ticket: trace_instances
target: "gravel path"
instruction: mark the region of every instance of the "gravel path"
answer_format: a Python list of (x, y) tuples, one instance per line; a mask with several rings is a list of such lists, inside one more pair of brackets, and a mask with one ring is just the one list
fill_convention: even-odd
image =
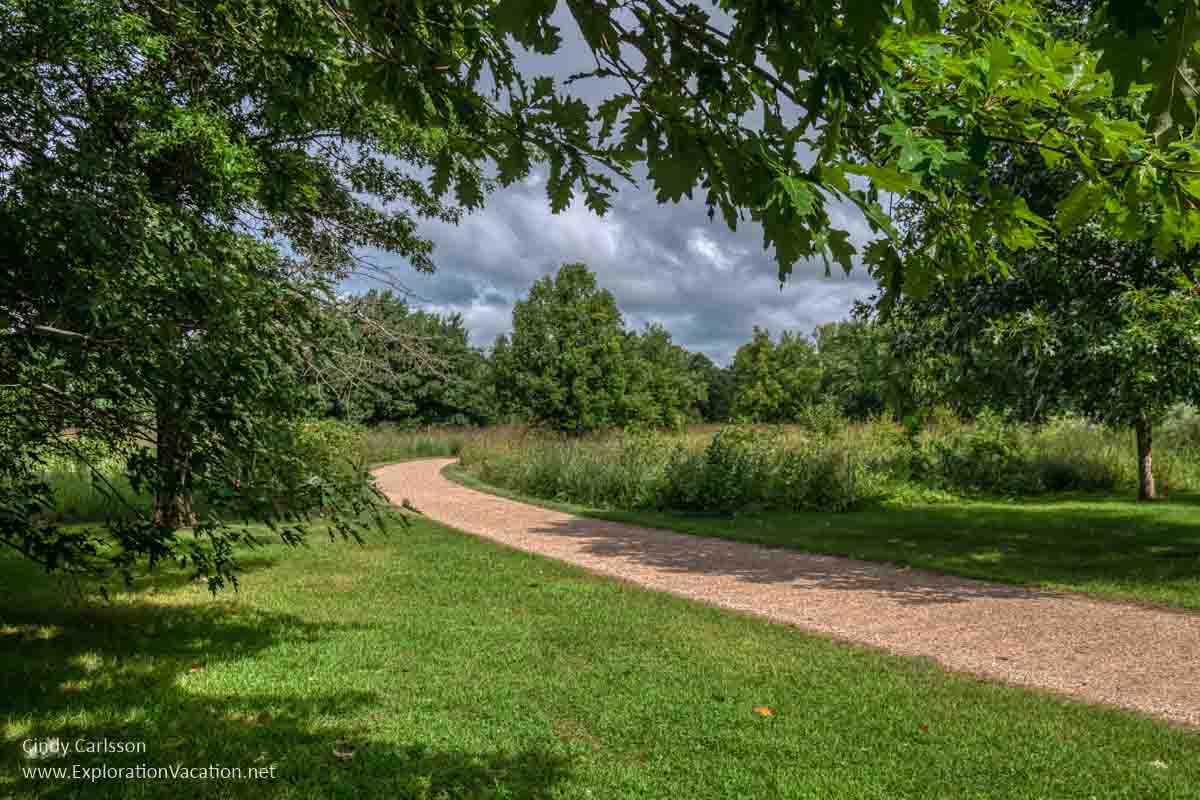
[(1129, 708), (1190, 725), (1200, 725), (1200, 614), (1161, 610), (938, 575), (917, 570), (693, 536), (573, 516), (477, 492), (447, 480), (439, 473), (452, 459), (405, 462), (377, 469), (378, 484), (394, 503), (406, 499), (427, 517), (472, 534), (651, 588), (904, 655), (930, 657), (947, 668), (1018, 685), (1047, 689), (1090, 701)]

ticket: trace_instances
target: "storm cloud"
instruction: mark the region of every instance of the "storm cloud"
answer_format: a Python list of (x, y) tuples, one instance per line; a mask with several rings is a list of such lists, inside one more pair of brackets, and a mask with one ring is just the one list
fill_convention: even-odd
[[(854, 301), (866, 299), (875, 291), (875, 283), (860, 265), (846, 277), (837, 266), (828, 278), (822, 260), (801, 263), (781, 286), (772, 252), (763, 250), (761, 229), (747, 221), (731, 232), (719, 217), (710, 223), (702, 201), (658, 205), (649, 187), (623, 187), (603, 218), (577, 203), (558, 215), (552, 214), (539, 176), (535, 174), (524, 182), (495, 192), (482, 210), (466, 217), (457, 225), (428, 222), (422, 232), (435, 243), (436, 274), (423, 276), (395, 263), (396, 277), (413, 291), (413, 304), (440, 312), (461, 312), (475, 345), (488, 348), (499, 334), (510, 331), (512, 305), (538, 278), (554, 272), (562, 263), (583, 262), (597, 274), (599, 283), (614, 294), (629, 327), (639, 328), (652, 321), (665, 325), (677, 342), (725, 364), (757, 325), (777, 333), (786, 330), (810, 333), (818, 324), (846, 317)], [(868, 231), (852, 209), (838, 209), (839, 221), (860, 245), (868, 240)]]
[[(704, 203), (698, 199), (660, 206), (647, 182), (621, 186), (610, 211), (601, 218), (577, 202), (560, 214), (551, 214), (542, 176), (536, 172), (524, 181), (491, 194), (484, 208), (464, 218), (459, 225), (430, 222), (420, 232), (435, 243), (436, 275), (418, 275), (401, 263), (378, 259), (394, 268), (396, 278), (414, 293), (413, 303), (435, 311), (462, 313), (475, 346), (490, 347), (496, 336), (510, 330), (512, 303), (528, 292), (531, 283), (568, 262), (584, 262), (597, 274), (599, 283), (613, 293), (629, 327), (638, 328), (650, 322), (662, 323), (684, 347), (704, 352), (720, 364), (728, 362), (739, 345), (750, 337), (755, 326), (808, 333), (822, 323), (846, 317), (854, 301), (868, 298), (877, 288), (861, 264), (846, 277), (836, 265), (834, 275), (826, 278), (823, 260), (798, 264), (789, 279), (781, 286), (772, 252), (763, 250), (761, 228), (747, 221), (731, 232), (719, 215), (710, 223)], [(558, 78), (587, 69), (595, 63), (562, 7), (555, 16), (564, 34), (564, 47), (553, 56), (523, 55), (521, 65), (526, 74), (549, 74)], [(836, 225), (849, 231), (860, 251), (871, 235), (856, 209), (834, 205), (829, 209)], [(616, 87), (587, 81), (574, 84), (571, 92), (593, 106)]]

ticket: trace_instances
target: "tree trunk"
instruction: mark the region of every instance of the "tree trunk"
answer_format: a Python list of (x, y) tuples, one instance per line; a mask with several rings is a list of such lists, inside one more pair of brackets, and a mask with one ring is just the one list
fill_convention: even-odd
[(1148, 419), (1143, 418), (1138, 420), (1135, 426), (1137, 443), (1139, 483), (1139, 500), (1154, 500), (1157, 495), (1152, 463), (1152, 425)]
[(192, 438), (183, 425), (183, 409), (168, 401), (160, 401), (157, 408), (156, 434), (158, 478), (153, 517), (155, 524), (172, 529), (193, 526), (196, 520), (192, 505), (191, 478)]

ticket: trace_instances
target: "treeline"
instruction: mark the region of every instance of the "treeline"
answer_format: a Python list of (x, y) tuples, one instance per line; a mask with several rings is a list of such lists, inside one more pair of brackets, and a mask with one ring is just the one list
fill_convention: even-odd
[(390, 292), (344, 299), (342, 317), (354, 321), (323, 354), (338, 367), (315, 370), (322, 380), (313, 386), (326, 412), (338, 417), (411, 426), (526, 422), (573, 434), (615, 427), (677, 428), (692, 422), (796, 423), (829, 433), (845, 421), (885, 418), (903, 422), (915, 433), (940, 408), (965, 421), (995, 411), (1011, 422), (1040, 423), (1063, 413), (1135, 431), (1142, 495), (1153, 497), (1152, 430), (1176, 404), (1196, 404), (1200, 364), (1194, 357), (1200, 334), (1193, 311), (1200, 288), (1158, 265), (1158, 284), (1130, 289), (1126, 276), (1137, 262), (1129, 253), (1103, 251), (1104, 260), (1060, 258), (1045, 266), (1027, 258), (1022, 274), (980, 277), (895, 302), (886, 297), (856, 307), (852, 319), (819, 326), (811, 336), (786, 331), (777, 336), (757, 327), (727, 367), (677, 345), (660, 324), (630, 332), (614, 299), (583, 264), (570, 264), (534, 283), (527, 297), (514, 304), (512, 334), (499, 337), (489, 354), (472, 347), (461, 316), (440, 316), (412, 308)]
[(692, 422), (803, 422), (817, 412), (859, 419), (903, 411), (904, 404), (881, 326), (866, 319), (821, 325), (811, 337), (785, 331), (778, 339), (758, 327), (727, 367), (675, 343), (667, 329), (653, 323), (638, 331), (629, 330), (614, 298), (583, 264), (568, 264), (533, 284), (527, 296), (514, 305), (512, 333), (500, 336), (489, 353), (472, 346), (461, 315), (444, 316), (411, 307), (402, 296), (385, 290), (343, 299), (339, 319), (347, 320), (326, 343), (317, 357), (336, 368), (314, 369), (310, 380), (315, 401), (327, 415), (372, 423), (388, 422), (405, 426), (478, 425), (520, 421), (576, 433), (626, 425), (673, 429)]

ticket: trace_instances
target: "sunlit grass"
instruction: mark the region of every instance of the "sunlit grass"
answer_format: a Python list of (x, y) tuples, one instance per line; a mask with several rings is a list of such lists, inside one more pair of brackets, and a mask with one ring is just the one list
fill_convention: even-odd
[[(1200, 781), (1200, 736), (1135, 716), (945, 674), (927, 663), (891, 657), (591, 576), (570, 567), (495, 546), (423, 521), (360, 547), (321, 540), (295, 552), (271, 545), (250, 553), (240, 592), (212, 598), (202, 586), (170, 571), (136, 591), (117, 592), (111, 604), (65, 590), (27, 563), (0, 556), (0, 797), (491, 798), (695, 798), (766, 797), (857, 798), (1192, 798)], [(275, 781), (103, 781), (92, 784), (19, 778), (22, 739), (48, 736), (146, 741), (147, 753), (76, 758), (83, 764), (278, 765)]]

